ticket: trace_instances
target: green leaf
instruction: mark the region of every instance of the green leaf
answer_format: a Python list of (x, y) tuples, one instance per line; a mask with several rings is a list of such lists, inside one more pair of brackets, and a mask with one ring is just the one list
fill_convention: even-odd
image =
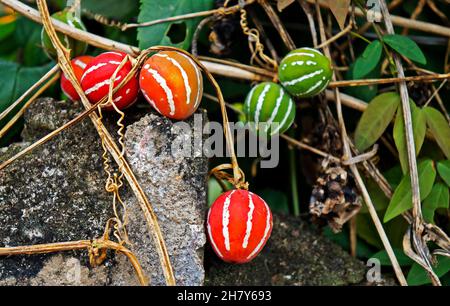
[(384, 172), (383, 174), (386, 179), (389, 183), (392, 189), (396, 189), (397, 187), (400, 183), (403, 177), (402, 169), (401, 169), (400, 165), (397, 165), (393, 167)]
[(87, 10), (93, 13), (100, 14), (105, 17), (110, 18), (121, 19), (133, 14), (137, 14), (139, 5), (138, 1), (134, 0), (82, 0), (82, 8)]
[(389, 92), (390, 93), (385, 93), (378, 96), (370, 102), (367, 108), (364, 112), (359, 122), (355, 132), (355, 144), (359, 151), (364, 151), (376, 142), (382, 135), (392, 120), (400, 103), (400, 97), (397, 93)]
[[(431, 283), (430, 278), (429, 280), (428, 274), (418, 263), (414, 263), (409, 272), (407, 277), (407, 281), (410, 286), (417, 286)], [(437, 265), (433, 269), (438, 277), (442, 277), (443, 276), (450, 271), (450, 257), (442, 256), (437, 256), (438, 261)]]
[[(384, 221), (385, 223), (411, 208), (412, 208), (412, 195), (411, 184), (409, 175), (405, 175), (402, 180), (398, 186), (395, 190), (390, 202), (387, 210), (384, 217)], [(419, 180), (419, 184), (421, 199), (419, 200), (424, 200), (428, 196), (432, 189), (436, 176), (436, 170), (432, 160), (424, 160), (418, 164)]]
[(265, 190), (258, 191), (258, 195), (265, 200), (270, 207), (273, 212), (275, 212), (283, 214), (289, 214), (289, 201), (287, 196), (283, 192), (271, 189), (263, 189)]
[[(369, 179), (365, 180), (365, 184), (367, 188), (376, 211), (384, 211), (387, 207), (389, 203), (389, 200), (379, 186), (374, 180), (369, 178)], [(361, 208), (361, 209), (359, 213), (361, 214), (368, 213), (367, 205), (365, 203)]]
[(378, 39), (369, 44), (366, 48), (362, 55), (356, 60), (355, 66), (353, 71), (353, 75), (355, 79), (360, 79), (364, 77), (372, 71), (378, 64), (381, 58), (382, 52), (382, 44)]
[(0, 83), (2, 84), (0, 88), (0, 112), (4, 111), (10, 104), (14, 96), (14, 92), (16, 81), (15, 77), (19, 68), (18, 64), (13, 62), (0, 60), (0, 71), (2, 72), (0, 76)]
[[(140, 27), (138, 30), (138, 35), (139, 47), (142, 49), (158, 45), (173, 46), (187, 50), (190, 46), (193, 35), (199, 22), (199, 19), (187, 19), (182, 21), (160, 24), (149, 27)], [(141, 5), (138, 20), (141, 23), (173, 16), (208, 10), (213, 7), (214, 0), (185, 0), (181, 1), (177, 0), (141, 0)]]
[(14, 31), (16, 27), (16, 22), (14, 21), (10, 21), (12, 22), (4, 23), (0, 23), (0, 40), (2, 40), (10, 36)]
[(393, 49), (402, 55), (420, 64), (425, 65), (427, 62), (426, 58), (424, 54), (421, 50), (419, 46), (412, 40), (406, 36), (394, 34), (390, 35), (385, 35), (382, 40)]
[[(408, 266), (413, 265), (414, 261), (406, 255), (404, 254), (403, 250), (398, 248), (394, 248), (393, 250), (400, 265), (403, 266)], [(377, 258), (380, 262), (381, 265), (386, 266), (390, 266), (392, 265), (386, 250), (381, 250), (381, 251), (377, 253), (372, 256), (373, 258)]]
[[(210, 178), (208, 182), (208, 206), (210, 207), (219, 196), (224, 192), (221, 186), (217, 181), (215, 178)], [(232, 184), (226, 181), (223, 181), (226, 187), (226, 188), (230, 189), (232, 188)]]
[[(378, 93), (378, 84), (372, 84), (374, 85), (348, 87), (343, 89), (346, 93), (350, 95), (360, 99), (366, 102), (370, 101), (376, 97)], [(355, 70), (356, 62), (355, 62), (350, 65), (348, 72), (346, 72), (345, 77), (347, 80), (351, 80), (356, 79), (354, 71)], [(365, 76), (367, 78), (371, 78), (375, 79), (380, 78), (380, 69), (374, 69)]]
[(428, 197), (424, 201), (422, 207), (423, 216), (425, 220), (430, 223), (434, 223), (434, 216), (436, 209), (441, 208), (449, 208), (449, 190), (447, 186), (442, 183), (438, 182), (433, 187), (431, 192)]
[[(404, 123), (403, 116), (403, 111), (400, 105), (397, 113), (393, 131), (393, 135), (396, 146), (399, 153), (399, 158), (403, 173), (406, 173), (408, 170), (408, 160), (406, 140)], [(425, 139), (426, 131), (426, 119), (421, 109), (417, 107), (415, 103), (411, 99), (410, 103), (411, 107), (413, 132), (414, 137), (416, 156), (419, 154)]]
[(50, 61), (44, 52), (41, 40), (41, 34), (42, 26), (24, 17), (17, 18), (17, 26), (14, 35), (15, 40), (18, 44), (17, 49), (19, 49), (22, 54), (21, 64), (25, 66), (30, 66), (30, 67), (42, 65)]
[(445, 183), (450, 187), (450, 160), (444, 160), (446, 161), (441, 161), (437, 163), (437, 169), (440, 176)]
[(449, 124), (442, 113), (435, 109), (431, 107), (426, 107), (423, 109), (424, 111), (428, 127), (430, 128), (431, 132), (436, 140), (439, 146), (447, 158), (450, 159), (450, 128)]

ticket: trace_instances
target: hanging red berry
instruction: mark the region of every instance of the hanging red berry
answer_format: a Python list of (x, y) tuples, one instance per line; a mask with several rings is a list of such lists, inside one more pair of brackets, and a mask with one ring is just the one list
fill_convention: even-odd
[(234, 263), (245, 263), (250, 261), (258, 255), (263, 248), (271, 234), (272, 226), (272, 215), (270, 209), (263, 199), (249, 191), (243, 190), (234, 190), (224, 193), (218, 197), (209, 210), (207, 220), (207, 229), (210, 242), (216, 254), (224, 261)]
[(203, 82), (200, 70), (193, 60), (187, 56), (179, 52), (173, 51), (164, 51), (156, 54), (147, 59), (141, 70), (139, 79), (141, 91), (146, 99), (156, 111), (165, 116), (172, 119), (182, 120), (187, 118), (195, 112), (200, 104), (203, 92)]
[[(80, 82), (84, 71), (87, 66), (95, 57), (90, 56), (80, 56), (72, 59), (71, 64), (75, 75), (78, 81)], [(63, 73), (60, 80), (60, 85), (62, 90), (68, 98), (74, 101), (79, 101), (80, 97), (73, 86), (64, 73)]]
[[(104, 97), (108, 95), (109, 90), (110, 80), (116, 70), (126, 56), (126, 54), (122, 52), (105, 52), (94, 58), (86, 68), (81, 79), (81, 86), (91, 103), (95, 103), (99, 101)], [(132, 77), (126, 84), (113, 95), (113, 100), (116, 106), (120, 109), (124, 109), (132, 104), (136, 101), (139, 89), (139, 85), (136, 77)], [(115, 79), (114, 86), (116, 88), (132, 69), (132, 64), (128, 60), (123, 67), (118, 72)], [(107, 106), (106, 109), (112, 109), (112, 106)]]

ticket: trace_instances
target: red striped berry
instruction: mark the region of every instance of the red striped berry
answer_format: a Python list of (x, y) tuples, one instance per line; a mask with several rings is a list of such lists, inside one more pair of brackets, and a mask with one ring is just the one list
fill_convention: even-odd
[[(95, 103), (99, 101), (104, 97), (108, 95), (109, 90), (110, 80), (116, 70), (126, 56), (126, 54), (122, 52), (105, 52), (94, 58), (88, 66), (87, 66), (81, 79), (81, 86), (91, 103)], [(139, 85), (136, 77), (132, 77), (126, 84), (113, 95), (113, 101), (119, 109), (123, 109), (131, 105), (136, 101), (139, 89)], [(125, 65), (117, 72), (113, 87), (117, 87), (132, 69), (132, 64), (128, 60)], [(106, 109), (112, 109), (112, 106), (107, 106)]]
[(207, 220), (207, 226), (208, 236), (213, 249), (218, 256), (224, 261), (234, 263), (245, 263), (250, 261), (260, 253), (270, 236), (272, 229), (272, 215), (270, 209), (263, 199), (249, 191), (243, 190), (234, 190), (224, 193), (218, 197), (209, 210)]
[[(95, 57), (89, 56), (80, 56), (72, 59), (71, 64), (75, 75), (78, 81), (80, 82), (84, 71), (87, 66)], [(68, 98), (74, 101), (78, 101), (80, 98), (74, 87), (73, 87), (71, 83), (68, 79), (64, 73), (60, 80), (60, 85), (62, 90)]]
[(164, 51), (156, 54), (147, 59), (141, 70), (139, 79), (141, 91), (146, 99), (156, 111), (165, 116), (172, 119), (182, 120), (187, 118), (195, 112), (200, 104), (203, 92), (203, 82), (200, 70), (191, 58), (181, 53), (174, 51)]

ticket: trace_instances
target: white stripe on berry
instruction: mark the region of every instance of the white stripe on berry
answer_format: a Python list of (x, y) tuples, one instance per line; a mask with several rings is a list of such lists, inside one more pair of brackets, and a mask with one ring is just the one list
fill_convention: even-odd
[(175, 113), (175, 105), (174, 101), (173, 94), (166, 81), (159, 73), (159, 72), (153, 69), (147, 69), (147, 70), (153, 77), (162, 88), (166, 94), (166, 98), (169, 104), (170, 111), (170, 115), (174, 115)]
[(266, 203), (264, 201), (264, 203), (266, 210), (266, 225), (263, 237), (253, 251), (248, 255), (247, 259), (251, 258), (252, 257), (258, 253), (263, 246), (263, 245), (267, 238), (271, 226), (270, 217), (270, 210)]
[(85, 69), (87, 65), (87, 64), (78, 59), (76, 59), (74, 63), (74, 64), (82, 69)]
[(222, 231), (224, 239), (225, 247), (227, 251), (230, 251), (230, 245), (229, 228), (228, 228), (230, 216), (229, 207), (231, 202), (231, 198), (234, 192), (234, 189), (226, 198), (224, 202), (222, 218), (222, 227), (223, 225)]
[(161, 114), (161, 112), (156, 105), (155, 101), (149, 97), (145, 91), (143, 89), (142, 92), (144, 96), (147, 100), (157, 112)]
[(258, 99), (256, 107), (255, 116), (255, 126), (257, 126), (259, 122), (260, 113), (263, 105), (264, 103), (265, 97), (270, 89), (271, 85), (270, 84), (266, 84), (264, 88)]
[(93, 66), (86, 70), (83, 74), (81, 81), (89, 74), (98, 69), (109, 64), (118, 66), (119, 64), (120, 66), (121, 62), (115, 61), (109, 61), (107, 62), (103, 62)]
[(252, 228), (252, 222), (253, 214), (255, 207), (252, 198), (252, 194), (250, 193), (248, 194), (249, 202), (249, 209), (246, 226), (246, 233), (243, 242), (242, 246), (245, 250), (247, 248), (249, 239), (251, 234)]
[(254, 93), (256, 89), (256, 85), (255, 87), (253, 87), (248, 95), (247, 100), (246, 98), (245, 104), (247, 111), (246, 113), (249, 115), (250, 113), (251, 102), (253, 98)]
[(308, 90), (303, 93), (299, 94), (299, 96), (308, 94), (310, 93), (319, 87), (323, 82), (323, 80), (318, 81), (315, 85), (314, 85), (308, 89)]
[(92, 66), (84, 72), (82, 76), (81, 80), (82, 82), (84, 78), (90, 73), (102, 67), (107, 65), (107, 63), (103, 63), (105, 62), (101, 63), (100, 63), (96, 65)]
[(315, 49), (307, 47), (305, 47), (301, 49), (306, 50), (313, 52), (322, 56), (324, 55), (319, 51)]
[(202, 77), (201, 72), (197, 65), (191, 58), (186, 55), (181, 53), (181, 55), (185, 57), (190, 63), (194, 69), (196, 73), (197, 81), (197, 90), (196, 101), (194, 105), (194, 109), (196, 109), (200, 103), (201, 101), (202, 96), (201, 94), (202, 88), (200, 85), (202, 82)]
[(210, 216), (211, 210), (208, 211), (207, 222), (207, 229), (210, 241), (214, 249), (219, 257), (223, 258), (223, 256), (216, 244), (213, 238), (211, 231), (210, 220)]
[(162, 54), (158, 53), (158, 54), (154, 55), (160, 57), (167, 59), (169, 61), (180, 70), (183, 80), (186, 92), (186, 95), (187, 99), (186, 104), (189, 105), (190, 103), (191, 97), (191, 93), (192, 91), (189, 82), (188, 76), (186, 72), (183, 68), (178, 61), (171, 57), (166, 54)]
[(288, 119), (290, 114), (292, 110), (293, 104), (294, 104), (292, 100), (290, 98), (289, 100), (289, 104), (288, 109), (281, 123), (279, 123), (279, 126), (274, 130), (272, 134), (277, 134), (286, 123), (287, 119)]
[(116, 103), (122, 100), (123, 96), (117, 96), (119, 97), (115, 98), (113, 102)]
[(284, 97), (284, 92), (281, 88), (280, 90), (280, 94), (278, 98), (277, 99), (275, 107), (271, 115), (271, 116), (267, 122), (267, 125), (265, 131), (267, 132), (271, 125), (275, 119), (278, 113), (282, 101)]
[(283, 86), (291, 86), (309, 79), (321, 74), (322, 73), (325, 71), (322, 69), (321, 69), (314, 72), (303, 76), (299, 78), (295, 79), (291, 81), (283, 82)]
[(108, 54), (112, 54), (117, 55), (123, 57), (123, 54), (119, 53), (120, 52), (109, 51), (104, 53), (101, 55)]
[(292, 53), (287, 55), (284, 59), (284, 60), (292, 57), (299, 56), (306, 56), (314, 58), (316, 56), (313, 54), (301, 52), (297, 52), (299, 53)]
[[(106, 81), (100, 82), (96, 84), (92, 87), (86, 90), (85, 93), (87, 95), (88, 95), (93, 92), (96, 91), (102, 87), (110, 84), (110, 79), (107, 79)], [(116, 77), (115, 81), (119, 81), (121, 78), (121, 76), (117, 76), (119, 77)]]

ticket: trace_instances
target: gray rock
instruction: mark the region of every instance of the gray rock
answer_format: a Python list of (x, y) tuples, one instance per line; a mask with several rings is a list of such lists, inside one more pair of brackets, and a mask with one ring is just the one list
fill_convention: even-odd
[[(208, 171), (208, 160), (204, 157), (184, 157), (183, 150), (172, 149), (172, 145), (181, 142), (185, 144), (189, 142), (189, 134), (166, 118), (150, 114), (128, 127), (126, 135), (126, 156), (140, 183), (145, 187), (145, 191), (152, 204), (162, 229), (178, 285), (202, 285), (204, 280), (203, 257), (203, 246), (206, 241), (204, 230), (204, 220), (206, 204), (206, 179)], [(131, 250), (137, 254), (145, 270), (151, 272), (151, 283), (157, 285), (165, 284), (157, 255), (152, 243), (152, 239), (149, 235), (146, 222), (137, 202), (132, 198), (128, 203), (130, 223), (128, 230), (132, 245)], [(122, 284), (121, 277), (113, 280), (114, 284)], [(192, 126), (194, 120), (189, 118), (188, 123)], [(204, 121), (207, 113), (203, 113)]]
[[(107, 220), (112, 216), (112, 198), (104, 189), (106, 176), (103, 171), (101, 155), (102, 151), (101, 144), (91, 122), (88, 118), (78, 125), (64, 132), (53, 140), (12, 164), (0, 173), (0, 245), (6, 247), (97, 238), (101, 236)], [(154, 207), (159, 219), (174, 267), (177, 280), (180, 284), (198, 285), (203, 283), (202, 249), (204, 242), (203, 223), (206, 192), (207, 159), (202, 158), (187, 158), (165, 154), (172, 140), (184, 132), (176, 129), (172, 130), (173, 122), (154, 115), (149, 115), (129, 128), (127, 135), (128, 156), (142, 186)], [(95, 269), (89, 268), (86, 251), (52, 255), (15, 256), (0, 259), (0, 284), (37, 285), (70, 284), (91, 285), (127, 285), (138, 284), (131, 266), (124, 256), (111, 253), (104, 265)], [(0, 150), (0, 161), (6, 160), (21, 149), (65, 123), (81, 111), (80, 104), (49, 99), (38, 99), (26, 113), (23, 135), (24, 142)], [(142, 213), (132, 193), (124, 189), (122, 196), (128, 208), (130, 241), (132, 247), (153, 285), (164, 284), (157, 256)], [(112, 132), (116, 130), (114, 118), (107, 118), (107, 125)], [(140, 119), (143, 115), (141, 111), (128, 117)], [(78, 278), (71, 279), (71, 271), (79, 271)], [(152, 157), (149, 151), (150, 147), (160, 153)]]

